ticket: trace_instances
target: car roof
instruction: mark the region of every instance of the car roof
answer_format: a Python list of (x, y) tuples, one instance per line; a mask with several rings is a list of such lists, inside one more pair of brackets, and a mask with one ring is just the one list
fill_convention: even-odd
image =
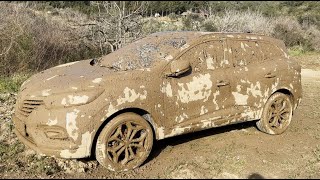
[(186, 40), (186, 44), (191, 45), (197, 44), (202, 42), (205, 41), (225, 39), (244, 40), (242, 41), (249, 40), (255, 40), (268, 42), (275, 45), (283, 51), (287, 53), (287, 50), (285, 45), (283, 41), (263, 34), (254, 33), (232, 32), (214, 32), (192, 31), (166, 31), (164, 32), (159, 32), (151, 34), (146, 38), (152, 38), (156, 37), (163, 40), (168, 41), (173, 41), (182, 37)]
[[(236, 39), (257, 40), (264, 40), (276, 42), (278, 46), (282, 47), (283, 50), (284, 44), (280, 41), (270, 37), (258, 34), (247, 33), (229, 32), (211, 32), (189, 31), (166, 31), (164, 32), (159, 32), (148, 35), (142, 38), (138, 39), (131, 43), (103, 57), (101, 61), (104, 66), (111, 67), (116, 67), (121, 70), (123, 65), (124, 69), (130, 69), (150, 67), (151, 63), (156, 60), (164, 59), (169, 61), (174, 57), (189, 47), (207, 40), (212, 40), (224, 38), (230, 39), (232, 38)], [(129, 68), (128, 64), (132, 64)]]
[(191, 31), (166, 31), (162, 32), (159, 32), (148, 35), (150, 36), (145, 36), (150, 38), (155, 37), (160, 37), (163, 39), (165, 39), (178, 38), (183, 36), (186, 37), (192, 41), (196, 41), (208, 39), (230, 38), (238, 39), (259, 40), (273, 41), (276, 43), (282, 43), (282, 41), (263, 34), (253, 33), (232, 32), (211, 32)]

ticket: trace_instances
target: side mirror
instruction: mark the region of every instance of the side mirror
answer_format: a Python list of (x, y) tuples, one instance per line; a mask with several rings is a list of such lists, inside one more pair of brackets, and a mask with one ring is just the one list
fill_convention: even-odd
[(186, 72), (191, 69), (191, 66), (189, 61), (178, 60), (176, 61), (172, 61), (170, 68), (171, 73), (166, 76), (170, 77), (176, 77)]

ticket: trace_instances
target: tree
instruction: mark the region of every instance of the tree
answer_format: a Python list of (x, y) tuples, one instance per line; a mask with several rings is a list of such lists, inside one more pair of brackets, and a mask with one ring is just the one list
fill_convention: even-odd
[(136, 1), (91, 1), (91, 5), (98, 7), (98, 13), (94, 18), (94, 22), (86, 25), (91, 26), (91, 33), (86, 36), (92, 41), (98, 44), (100, 47), (102, 54), (106, 54), (110, 51), (112, 52), (120, 48), (124, 45), (133, 41), (141, 36), (142, 22), (142, 16), (146, 11), (148, 6), (148, 2)]

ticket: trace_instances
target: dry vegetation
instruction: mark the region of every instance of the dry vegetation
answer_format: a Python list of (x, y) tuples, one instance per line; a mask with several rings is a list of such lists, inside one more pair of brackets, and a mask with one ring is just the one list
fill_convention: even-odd
[[(74, 32), (74, 29), (71, 24), (67, 24), (68, 19), (67, 18), (60, 22), (61, 18), (56, 18), (44, 12), (37, 11), (24, 7), (24, 4), (17, 4), (5, 2), (0, 2), (0, 14), (1, 18), (0, 27), (0, 59), (2, 63), (0, 65), (0, 74), (8, 76), (18, 72), (36, 72), (59, 64), (84, 58), (88, 58), (96, 55), (98, 51), (88, 43), (83, 41), (79, 38), (84, 30)], [(65, 12), (64, 16), (76, 18), (74, 13)]]
[(51, 67), (60, 64), (68, 62), (101, 56), (109, 53), (139, 38), (154, 32), (176, 30), (212, 31), (235, 32), (249, 32), (269, 35), (283, 40), (289, 48), (303, 52), (308, 51), (320, 51), (320, 34), (319, 27), (314, 23), (306, 23), (307, 21), (299, 21), (296, 17), (287, 15), (271, 16), (267, 16), (260, 11), (252, 10), (241, 11), (234, 9), (228, 9), (217, 11), (209, 7), (210, 10), (208, 16), (204, 16), (200, 13), (190, 13), (184, 16), (172, 13), (165, 17), (149, 17), (144, 15), (150, 7), (150, 2), (138, 1), (130, 2), (100, 1), (91, 1), (90, 8), (97, 11), (90, 14), (70, 8), (43, 8), (41, 3), (21, 2), (0, 2), (0, 53), (0, 72), (1, 76), (9, 77), (18, 73), (27, 73), (31, 74)]
[(140, 37), (141, 32), (139, 26), (141, 26), (140, 18), (137, 14), (144, 10), (143, 3), (137, 5), (133, 11), (128, 12), (124, 9), (120, 9), (126, 6), (120, 7), (115, 3), (101, 2), (96, 2), (91, 6), (97, 6), (102, 8), (101, 12), (90, 18), (85, 14), (69, 8), (51, 11), (39, 11), (25, 3), (16, 3), (0, 2), (0, 16), (2, 17), (0, 21), (0, 58), (2, 63), (0, 65), (0, 75), (9, 76), (18, 72), (37, 72), (62, 63), (100, 56), (111, 52), (129, 42)]

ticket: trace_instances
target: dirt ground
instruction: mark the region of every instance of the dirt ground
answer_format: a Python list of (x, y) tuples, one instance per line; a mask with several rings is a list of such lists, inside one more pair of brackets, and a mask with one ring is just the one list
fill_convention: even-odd
[[(70, 160), (59, 159), (53, 161), (61, 167), (64, 166), (61, 170), (50, 173), (32, 173), (19, 170), (25, 168), (17, 166), (17, 169), (1, 171), (1, 167), (6, 163), (0, 161), (0, 178), (31, 178), (35, 177), (40, 178), (247, 178), (251, 179), (264, 178), (320, 178), (320, 68), (319, 70), (320, 55), (297, 57), (301, 63), (303, 68), (302, 73), (303, 97), (300, 105), (294, 113), (292, 122), (287, 131), (280, 135), (269, 135), (258, 131), (255, 126), (255, 122), (250, 122), (222, 127), (179, 136), (155, 142), (153, 149), (149, 158), (141, 167), (132, 171), (117, 173), (109, 171), (97, 164), (94, 159)], [(20, 154), (30, 150), (26, 148)], [(67, 166), (74, 166), (71, 169)], [(85, 170), (78, 170), (85, 167)]]

